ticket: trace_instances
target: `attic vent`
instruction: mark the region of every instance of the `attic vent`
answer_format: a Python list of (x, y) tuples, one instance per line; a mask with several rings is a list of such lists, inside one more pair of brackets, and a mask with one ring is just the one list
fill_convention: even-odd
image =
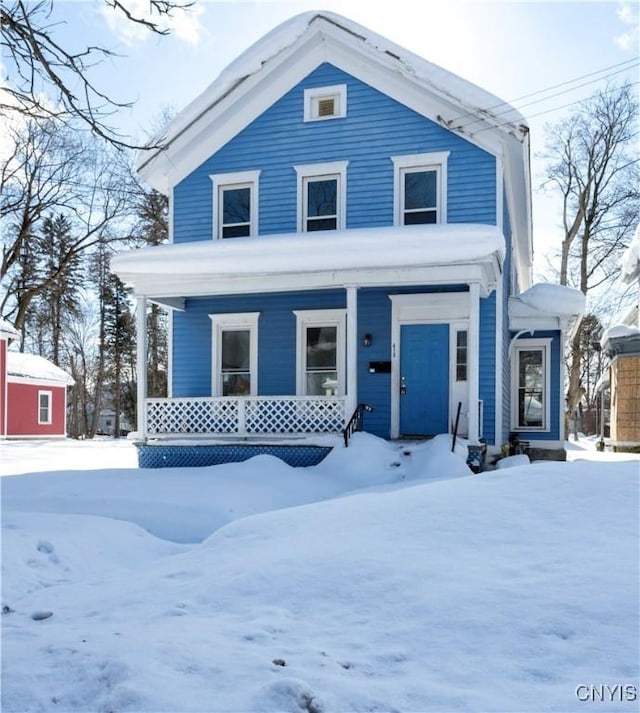
[(318, 101), (317, 113), (319, 118), (330, 116), (333, 116), (335, 113), (335, 97), (330, 97), (328, 98), (319, 98)]
[(334, 85), (336, 86), (321, 87), (304, 90), (304, 122), (327, 120), (346, 117), (346, 104), (347, 96), (346, 85)]

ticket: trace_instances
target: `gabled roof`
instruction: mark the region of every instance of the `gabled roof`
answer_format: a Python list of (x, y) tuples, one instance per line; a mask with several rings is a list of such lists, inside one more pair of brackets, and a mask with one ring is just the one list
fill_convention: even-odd
[(323, 62), (330, 63), (502, 159), (513, 231), (517, 245), (516, 258), (525, 286), (529, 284), (532, 259), (528, 128), (522, 115), (500, 99), (452, 73), (414, 54), (383, 37), (335, 13), (322, 11), (302, 13), (279, 25), (233, 61), (206, 90), (180, 113), (154, 142), (162, 147), (144, 150), (138, 155), (137, 168), (145, 180), (165, 194)]
[(19, 333), (9, 322), (5, 320), (0, 318), (0, 339), (14, 339), (19, 337)]
[(76, 382), (67, 372), (58, 367), (48, 360), (38, 355), (9, 351), (7, 354), (7, 373), (10, 380), (17, 378), (32, 380), (36, 382), (46, 382), (59, 383), (62, 385), (72, 385)]

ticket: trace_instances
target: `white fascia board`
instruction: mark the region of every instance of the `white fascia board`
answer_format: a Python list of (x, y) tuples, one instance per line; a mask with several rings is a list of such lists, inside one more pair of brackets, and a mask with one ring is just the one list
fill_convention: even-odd
[(162, 294), (158, 293), (158, 279), (152, 275), (125, 275), (121, 278), (128, 284), (134, 284), (136, 294), (146, 294), (151, 301), (163, 303), (173, 297), (187, 297), (240, 294), (250, 294), (333, 288), (349, 285), (360, 287), (439, 285), (479, 283), (481, 297), (489, 296), (498, 279), (499, 269), (498, 261), (469, 264), (432, 265), (419, 267), (412, 266), (373, 270), (351, 270), (255, 275), (244, 277), (234, 277), (227, 275), (216, 275), (162, 276)]
[(7, 374), (7, 383), (27, 385), (40, 388), (43, 387), (47, 389), (53, 388), (66, 390), (67, 386), (71, 385), (63, 382), (44, 379), (36, 377), (20, 376), (9, 374)]
[[(284, 51), (267, 61), (261, 70), (249, 76), (226, 95), (199, 115), (161, 151), (150, 152), (138, 161), (138, 170), (148, 183), (164, 193), (184, 178), (236, 135), (322, 63), (328, 62), (366, 83), (465, 139), (496, 156), (501, 155), (503, 142), (509, 138), (503, 130), (485, 121), (477, 122), (478, 114), (471, 116), (478, 136), (449, 128), (446, 122), (470, 113), (470, 109), (435, 88), (425, 86), (425, 82), (406, 73), (399, 73), (397, 60), (361, 43), (354, 45), (346, 43), (342, 31), (326, 24), (311, 36), (305, 35)], [(516, 137), (510, 142), (521, 143)]]

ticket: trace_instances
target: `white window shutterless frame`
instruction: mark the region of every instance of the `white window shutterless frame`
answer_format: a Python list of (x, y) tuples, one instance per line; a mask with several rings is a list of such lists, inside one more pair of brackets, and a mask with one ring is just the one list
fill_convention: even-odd
[(394, 225), (402, 225), (447, 223), (447, 164), (449, 152), (435, 152), (391, 157), (394, 167)]
[(209, 315), (212, 321), (212, 396), (253, 396), (258, 394), (258, 325), (259, 313), (239, 313), (235, 314), (215, 314)]
[(297, 367), (296, 390), (297, 395), (340, 396), (345, 395), (345, 372), (346, 360), (345, 355), (346, 309), (332, 309), (328, 310), (294, 310), (297, 322)]
[(251, 171), (209, 175), (213, 185), (213, 213), (214, 239), (227, 239), (241, 237), (255, 237), (258, 233), (258, 194), (260, 170)]
[(297, 176), (297, 232), (311, 232), (325, 230), (345, 229), (346, 225), (346, 186), (348, 161), (339, 161), (317, 164), (311, 164), (294, 166)]

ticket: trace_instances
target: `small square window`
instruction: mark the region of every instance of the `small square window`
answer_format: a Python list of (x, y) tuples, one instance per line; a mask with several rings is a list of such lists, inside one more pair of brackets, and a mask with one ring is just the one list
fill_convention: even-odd
[(304, 92), (304, 121), (306, 122), (340, 118), (346, 117), (346, 108), (347, 92), (346, 85), (337, 85), (333, 86), (306, 89)]

